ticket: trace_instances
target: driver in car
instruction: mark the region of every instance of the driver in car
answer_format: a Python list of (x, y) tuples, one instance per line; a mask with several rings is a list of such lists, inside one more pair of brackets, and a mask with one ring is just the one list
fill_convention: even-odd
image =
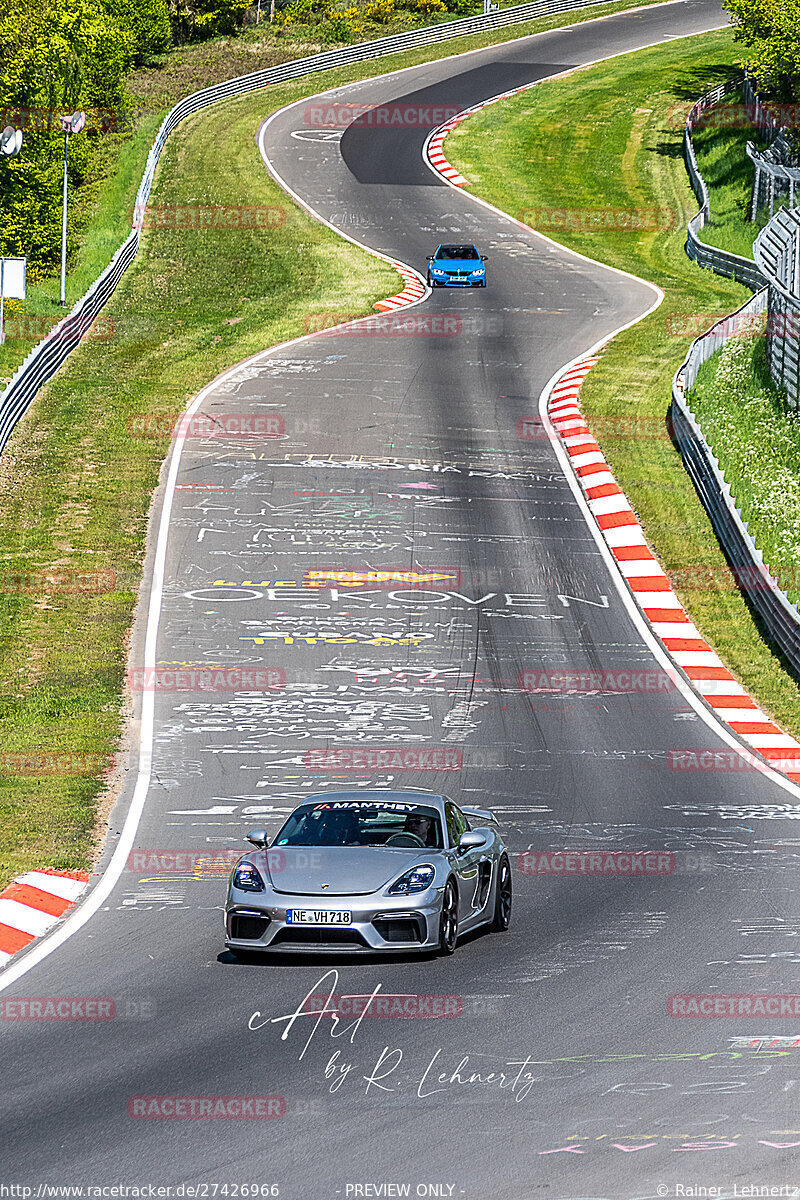
[(322, 814), (315, 832), (316, 836), (316, 844), (329, 846), (338, 845), (361, 845), (360, 828), (356, 814), (349, 810), (335, 810)]

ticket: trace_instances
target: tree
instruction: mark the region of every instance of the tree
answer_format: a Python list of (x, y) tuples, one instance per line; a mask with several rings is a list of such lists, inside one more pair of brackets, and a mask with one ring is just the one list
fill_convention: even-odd
[[(125, 99), (125, 76), (136, 54), (134, 34), (120, 27), (98, 0), (7, 0), (0, 21), (0, 107), (6, 111), (3, 122), (23, 127), (26, 135), (20, 157), (0, 163), (0, 251), (27, 255), (33, 279), (56, 269), (60, 255), (60, 199), (63, 139), (58, 118), (62, 114), (81, 107), (90, 113), (89, 130), (98, 128), (96, 109), (118, 111)], [(89, 132), (71, 140), (69, 166), (71, 190), (84, 182), (90, 170), (94, 133)], [(73, 209), (67, 247), (74, 248)]]
[(101, 0), (105, 11), (114, 17), (119, 25), (134, 37), (136, 49), (136, 64), (141, 65), (151, 55), (163, 51), (169, 46), (171, 39), (171, 31), (169, 11), (166, 0)]
[(242, 27), (246, 10), (250, 7), (252, 0), (169, 0), (170, 18), (175, 41), (187, 41), (198, 40), (220, 34), (232, 34)]

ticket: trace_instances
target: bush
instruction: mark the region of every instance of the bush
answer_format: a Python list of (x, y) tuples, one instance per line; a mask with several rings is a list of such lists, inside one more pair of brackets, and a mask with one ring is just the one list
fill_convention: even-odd
[(364, 15), (366, 19), (379, 23), (387, 23), (394, 17), (396, 12), (394, 0), (373, 0), (364, 8)]
[(170, 21), (174, 40), (180, 42), (200, 40), (221, 34), (231, 34), (243, 27), (246, 11), (250, 6), (251, 0), (168, 0)]
[(151, 55), (165, 50), (171, 42), (171, 31), (169, 13), (166, 0), (100, 0), (107, 14), (115, 18), (120, 27), (133, 37), (135, 48), (135, 61), (139, 66)]
[(276, 24), (285, 26), (300, 22), (304, 22), (311, 14), (314, 8), (314, 0), (290, 0), (290, 3), (284, 5), (276, 15)]
[(433, 16), (431, 15), (447, 12), (447, 8), (443, 0), (416, 0), (414, 7), (416, 12), (425, 16)]
[(359, 19), (359, 10), (354, 5), (343, 10), (328, 10), (325, 22), (320, 27), (320, 36), (324, 42), (343, 42), (348, 43), (356, 40), (363, 33), (364, 25)]

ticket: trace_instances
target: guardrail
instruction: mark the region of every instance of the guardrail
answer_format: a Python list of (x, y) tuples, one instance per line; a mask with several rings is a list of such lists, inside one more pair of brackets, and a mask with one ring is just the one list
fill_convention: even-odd
[[(211, 104), (274, 84), (332, 68), (385, 56), (396, 52), (435, 44), (454, 38), (528, 21), (537, 17), (596, 6), (609, 0), (534, 0), (528, 3), (492, 12), (484, 16), (475, 16), (339, 48), (257, 71), (194, 93), (180, 101), (167, 115), (151, 148), (136, 198), (134, 212), (143, 213), (148, 200), (156, 167), (167, 138), (182, 120)], [(15, 424), (27, 411), (39, 390), (58, 370), (79, 343), (91, 322), (108, 300), (138, 250), (140, 229), (133, 230), (113, 256), (110, 263), (66, 317), (30, 352), (0, 396), (0, 454), (4, 448)]]
[(760, 98), (755, 88), (752, 78), (745, 74), (741, 82), (741, 86), (744, 102), (752, 117), (753, 126), (757, 129), (765, 140), (770, 134), (774, 138), (780, 131), (780, 124), (769, 107)]
[(699, 234), (710, 218), (710, 200), (707, 186), (698, 168), (691, 135), (703, 113), (715, 105), (725, 96), (741, 87), (741, 81), (733, 80), (719, 85), (707, 93), (695, 103), (686, 118), (684, 133), (684, 153), (687, 170), (701, 210), (689, 221), (687, 228), (686, 254), (700, 266), (734, 279), (755, 291), (765, 286), (767, 281), (755, 261), (708, 244), (700, 239)]
[(673, 378), (671, 415), (674, 435), (688, 473), (707, 512), (730, 565), (752, 607), (758, 614), (768, 637), (779, 650), (795, 675), (800, 679), (800, 611), (788, 598), (764, 563), (762, 554), (751, 535), (715, 457), (692, 413), (686, 394), (694, 384), (699, 367), (732, 336), (731, 326), (735, 329), (739, 323), (738, 318), (766, 312), (768, 304), (768, 288), (763, 288), (732, 315), (715, 324), (709, 331), (693, 341), (686, 358)]

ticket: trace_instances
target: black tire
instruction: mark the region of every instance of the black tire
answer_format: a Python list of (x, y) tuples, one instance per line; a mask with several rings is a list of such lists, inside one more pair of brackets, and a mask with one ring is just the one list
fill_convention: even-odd
[(495, 897), (494, 914), (491, 927), (494, 932), (504, 932), (510, 927), (513, 898), (512, 877), (508, 858), (504, 853), (498, 863), (498, 873)]
[(429, 271), (426, 276), (426, 280), (427, 284), (429, 287), (433, 287), (434, 285), (431, 277)]
[(452, 879), (447, 882), (443, 895), (440, 924), (439, 947), (440, 955), (449, 956), (453, 954), (456, 947), (458, 935), (458, 896), (455, 884)]

